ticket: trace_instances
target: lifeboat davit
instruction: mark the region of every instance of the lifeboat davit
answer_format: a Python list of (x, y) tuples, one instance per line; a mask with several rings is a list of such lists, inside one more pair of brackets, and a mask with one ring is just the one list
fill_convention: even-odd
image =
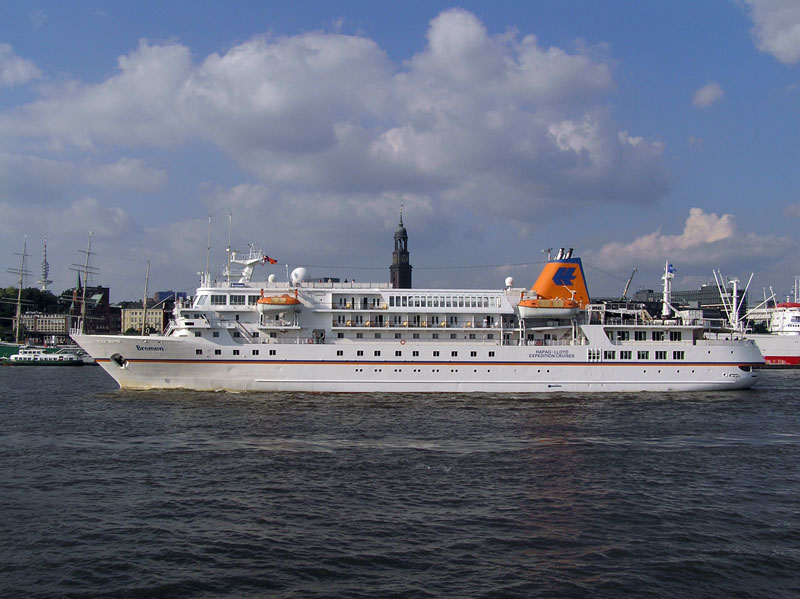
[(569, 299), (562, 299), (529, 298), (525, 299), (521, 299), (518, 305), (520, 316), (525, 319), (552, 319), (573, 318), (578, 312), (580, 307), (577, 301)]
[(295, 308), (301, 305), (300, 300), (296, 297), (286, 294), (281, 294), (283, 295), (261, 297), (257, 302), (257, 305), (260, 312), (285, 311), (291, 308)]

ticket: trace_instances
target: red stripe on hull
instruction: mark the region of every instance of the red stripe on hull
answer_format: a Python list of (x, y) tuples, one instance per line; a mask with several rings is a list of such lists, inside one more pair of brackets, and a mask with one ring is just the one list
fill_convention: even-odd
[(765, 364), (772, 366), (800, 366), (800, 356), (765, 356)]

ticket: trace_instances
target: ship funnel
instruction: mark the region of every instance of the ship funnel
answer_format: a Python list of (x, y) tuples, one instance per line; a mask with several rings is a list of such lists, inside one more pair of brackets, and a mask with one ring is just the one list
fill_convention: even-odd
[(565, 253), (562, 248), (556, 259), (547, 263), (532, 288), (540, 298), (551, 299), (574, 299), (581, 308), (586, 307), (590, 302), (588, 291), (580, 258), (565, 257)]

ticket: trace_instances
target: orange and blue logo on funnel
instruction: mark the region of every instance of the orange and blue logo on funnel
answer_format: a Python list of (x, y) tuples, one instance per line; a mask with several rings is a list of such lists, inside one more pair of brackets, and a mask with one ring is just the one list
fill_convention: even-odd
[(566, 258), (549, 261), (545, 266), (532, 288), (539, 297), (547, 299), (574, 299), (582, 309), (591, 302), (590, 301), (580, 258)]

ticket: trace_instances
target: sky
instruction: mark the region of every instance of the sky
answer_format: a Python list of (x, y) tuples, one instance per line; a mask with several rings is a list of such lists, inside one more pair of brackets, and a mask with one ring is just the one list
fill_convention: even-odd
[(666, 261), (674, 265), (676, 291), (714, 283), (714, 271), (750, 283), (751, 302), (770, 290), (785, 299), (800, 271), (797, 234), (800, 217), (800, 6), (796, 0), (699, 0), (635, 2), (613, 0), (465, 1), (234, 1), (44, 2), (28, 0), (0, 3), (0, 265), (0, 287), (16, 286), (23, 244), (27, 242), (27, 287), (40, 280), (44, 238), (54, 293), (73, 287), (91, 237), (92, 283), (110, 286), (112, 301), (142, 298), (149, 263), (148, 289), (193, 292), (208, 261), (212, 275), (221, 275), (226, 247), (242, 250), (255, 243), (279, 264), (257, 268), (256, 280), (305, 265), (311, 276), (386, 282), (400, 213), (407, 228), (414, 287), (500, 288), (509, 275), (517, 286), (532, 286), (549, 248), (570, 247), (582, 260), (592, 296), (619, 296), (635, 268), (630, 290), (659, 289)]

